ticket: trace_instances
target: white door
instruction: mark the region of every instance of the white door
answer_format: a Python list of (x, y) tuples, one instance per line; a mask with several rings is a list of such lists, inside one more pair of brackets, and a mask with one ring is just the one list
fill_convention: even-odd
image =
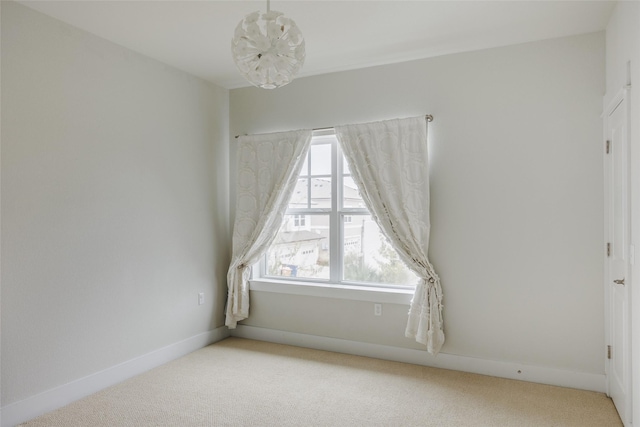
[(631, 425), (631, 407), (630, 332), (629, 289), (630, 285), (629, 270), (629, 245), (630, 241), (629, 226), (629, 187), (627, 105), (623, 92), (612, 105), (606, 117), (606, 137), (609, 151), (605, 158), (605, 182), (607, 198), (606, 227), (608, 240), (605, 290), (607, 299), (608, 354), (607, 380), (608, 391), (625, 425)]

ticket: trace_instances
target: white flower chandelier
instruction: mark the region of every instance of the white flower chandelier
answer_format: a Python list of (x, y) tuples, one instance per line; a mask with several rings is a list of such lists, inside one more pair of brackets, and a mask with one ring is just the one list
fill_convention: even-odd
[(245, 79), (255, 86), (267, 89), (272, 89), (283, 86), (291, 82), (303, 65), (305, 57), (305, 43), (301, 32), (293, 20), (284, 16), (281, 12), (270, 10), (270, 1), (267, 0), (267, 12), (262, 14), (258, 11), (249, 14), (237, 25), (232, 42), (232, 53), (234, 61), (238, 69)]

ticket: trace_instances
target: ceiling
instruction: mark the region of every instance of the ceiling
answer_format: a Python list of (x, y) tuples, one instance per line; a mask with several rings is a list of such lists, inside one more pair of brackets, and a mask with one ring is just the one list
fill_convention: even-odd
[[(280, 11), (296, 21), (304, 36), (306, 44), (306, 60), (300, 76), (307, 76), (430, 57), (447, 54), (604, 30), (616, 1), (399, 1), (284, 1), (272, 0), (270, 9)], [(144, 1), (61, 1), (20, 1), (24, 5), (226, 88), (230, 89), (249, 85), (237, 72), (230, 53), (230, 43), (236, 24), (247, 14), (256, 10), (266, 10), (266, 1), (208, 1), (204, 0)]]

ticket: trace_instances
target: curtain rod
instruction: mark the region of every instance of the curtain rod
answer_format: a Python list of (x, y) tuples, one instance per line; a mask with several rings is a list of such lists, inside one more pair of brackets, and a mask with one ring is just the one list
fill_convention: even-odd
[[(321, 128), (315, 128), (311, 130), (313, 131), (320, 131), (325, 130), (334, 129), (334, 127), (325, 127)], [(432, 115), (428, 114), (424, 116), (427, 122), (432, 122), (434, 119)], [(235, 138), (235, 139), (239, 138), (240, 135), (236, 135)]]

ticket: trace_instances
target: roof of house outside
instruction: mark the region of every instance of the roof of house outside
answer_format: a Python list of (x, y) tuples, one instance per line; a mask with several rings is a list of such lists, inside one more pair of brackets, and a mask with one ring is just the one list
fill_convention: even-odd
[[(331, 200), (331, 188), (332, 190), (331, 180), (326, 178), (311, 178), (312, 193), (312, 208), (314, 204), (313, 200)], [(308, 179), (299, 179), (297, 183), (289, 203), (291, 205), (302, 205), (306, 206), (308, 192), (307, 185)], [(362, 199), (356, 187), (345, 183), (343, 186), (343, 196), (344, 200), (361, 201)]]
[(321, 235), (307, 230), (301, 230), (299, 231), (281, 231), (275, 239), (274, 244), (282, 244), (295, 243), (305, 241), (321, 240), (325, 238)]

